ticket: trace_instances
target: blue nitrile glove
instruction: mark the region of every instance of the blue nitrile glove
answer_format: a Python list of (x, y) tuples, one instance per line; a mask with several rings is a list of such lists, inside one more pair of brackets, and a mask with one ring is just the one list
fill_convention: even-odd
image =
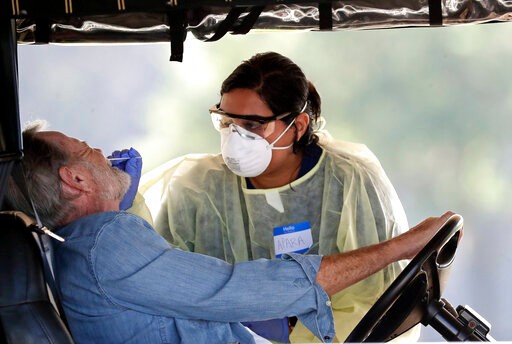
[(140, 154), (133, 148), (125, 149), (121, 151), (115, 151), (109, 156), (106, 158), (130, 158), (125, 160), (112, 160), (111, 162), (113, 167), (115, 167), (129, 174), (131, 178), (131, 183), (129, 188), (124, 197), (120, 203), (120, 209), (125, 210), (129, 209), (133, 204), (138, 188), (141, 175), (142, 165), (142, 160)]
[(246, 322), (242, 322), (242, 324), (250, 329), (257, 334), (263, 337), (272, 341), (280, 342), (285, 343), (289, 343), (289, 323), (288, 318), (283, 318), (281, 319), (273, 319), (264, 321)]

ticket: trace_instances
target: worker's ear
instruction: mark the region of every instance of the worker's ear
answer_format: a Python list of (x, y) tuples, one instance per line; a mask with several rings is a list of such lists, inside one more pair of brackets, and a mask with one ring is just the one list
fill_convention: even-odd
[(310, 120), (309, 115), (305, 112), (303, 112), (297, 116), (295, 120), (295, 126), (297, 129), (297, 136), (299, 139), (304, 135), (307, 130), (309, 126)]
[(74, 195), (79, 195), (80, 193), (84, 193), (91, 192), (93, 189), (92, 180), (90, 172), (83, 166), (75, 164), (76, 165), (65, 165), (60, 167), (58, 172), (61, 180), (62, 180), (63, 189), (68, 192)]

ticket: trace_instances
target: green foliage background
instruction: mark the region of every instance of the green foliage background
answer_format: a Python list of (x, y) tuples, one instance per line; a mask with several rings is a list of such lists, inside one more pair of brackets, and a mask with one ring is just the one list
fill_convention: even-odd
[[(512, 300), (508, 295), (512, 254), (509, 248), (512, 219), (509, 200), (512, 189), (512, 141), (510, 137), (512, 101), (512, 46), (510, 42), (512, 23), (441, 28), (414, 28), (366, 31), (314, 32), (252, 32), (245, 36), (228, 36), (215, 43), (200, 42), (189, 36), (185, 43), (184, 63), (169, 62), (170, 49), (168, 44), (107, 46), (19, 46), (20, 99), (23, 121), (39, 118), (48, 119), (52, 129), (61, 130), (103, 149), (106, 155), (115, 149), (133, 146), (144, 155), (144, 172), (186, 152), (219, 152), (219, 136), (211, 127), (207, 109), (219, 99), (218, 90), (222, 81), (240, 62), (258, 52), (276, 51), (288, 56), (300, 65), (322, 95), (324, 116), (327, 120), (327, 129), (338, 139), (365, 143), (377, 155), (401, 198), (411, 224), (449, 209), (459, 212), (465, 218), (465, 233), (445, 295), (454, 305), (469, 304), (493, 325), (492, 335), (498, 340), (511, 340), (509, 320), (512, 315)], [(422, 338), (429, 341), (442, 339), (427, 328)]]

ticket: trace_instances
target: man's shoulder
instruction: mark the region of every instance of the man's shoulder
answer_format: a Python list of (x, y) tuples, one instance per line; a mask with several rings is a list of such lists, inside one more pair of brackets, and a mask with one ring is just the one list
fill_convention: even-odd
[(109, 211), (107, 212), (100, 212), (84, 216), (70, 223), (59, 230), (58, 233), (66, 235), (68, 238), (72, 238), (82, 236), (87, 236), (96, 234), (106, 227), (113, 226), (118, 226), (123, 223), (128, 222), (139, 225), (142, 227), (151, 227), (142, 217), (123, 211)]

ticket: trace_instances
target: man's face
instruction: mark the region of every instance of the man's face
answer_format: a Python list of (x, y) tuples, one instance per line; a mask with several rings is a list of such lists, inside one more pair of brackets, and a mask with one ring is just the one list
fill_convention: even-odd
[(131, 181), (130, 176), (126, 173), (117, 168), (111, 166), (110, 163), (101, 165), (95, 165), (89, 162), (85, 162), (84, 164), (88, 169), (97, 183), (98, 187), (98, 195), (104, 200), (122, 200), (130, 185)]
[(103, 200), (121, 200), (128, 189), (131, 181), (129, 175), (125, 172), (111, 166), (111, 163), (104, 157), (103, 152), (99, 149), (90, 147), (86, 142), (67, 136), (62, 133), (54, 131), (44, 131), (37, 134), (43, 139), (61, 147), (66, 151), (73, 160), (73, 165), (85, 168), (96, 187), (95, 193)]

